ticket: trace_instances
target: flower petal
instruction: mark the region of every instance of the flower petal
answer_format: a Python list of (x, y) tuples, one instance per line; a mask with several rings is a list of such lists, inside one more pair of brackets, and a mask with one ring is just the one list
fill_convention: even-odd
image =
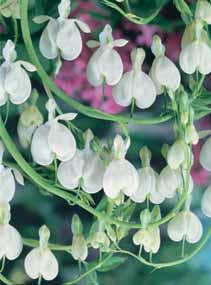
[(9, 94), (11, 102), (14, 104), (21, 104), (25, 102), (29, 97), (31, 93), (31, 83), (28, 75), (25, 70), (18, 65), (14, 64), (11, 64), (11, 67), (5, 78), (5, 89), (8, 94)]
[(204, 193), (202, 197), (201, 204), (202, 211), (207, 217), (211, 217), (211, 187), (209, 187)]
[(48, 135), (50, 131), (50, 126), (49, 124), (45, 124), (45, 125), (40, 126), (35, 132), (32, 139), (31, 150), (32, 156), (34, 161), (39, 164), (44, 166), (49, 165), (53, 162), (54, 156), (50, 149), (48, 142)]
[(181, 68), (185, 73), (189, 74), (193, 74), (196, 70), (199, 64), (200, 60), (200, 56), (198, 48), (198, 44), (195, 42), (192, 43), (187, 45), (186, 45), (182, 50), (180, 54), (179, 61)]
[(168, 223), (168, 227), (167, 230), (169, 238), (174, 241), (177, 242), (181, 241), (185, 236), (186, 232), (187, 224), (186, 213), (187, 212), (183, 211), (179, 213)]
[(50, 250), (46, 249), (48, 250), (44, 250), (44, 252), (42, 252), (40, 263), (40, 272), (43, 278), (48, 281), (55, 279), (59, 272), (59, 267), (58, 262), (56, 258), (53, 253)]
[(60, 29), (59, 30), (57, 37), (57, 44), (59, 48), (61, 51), (61, 55), (63, 59), (68, 60), (73, 60), (77, 58), (80, 54), (82, 50), (82, 40), (81, 35), (78, 29), (73, 20), (67, 19), (65, 19)]
[(119, 105), (125, 107), (129, 106), (131, 103), (133, 95), (132, 93), (133, 87), (132, 89), (133, 77), (132, 79), (133, 74), (132, 72), (128, 72), (124, 74), (122, 78), (116, 86), (114, 86), (113, 91), (113, 97), (115, 102)]
[(56, 39), (58, 31), (58, 24), (56, 20), (55, 19), (51, 19), (44, 30), (41, 36), (39, 44), (40, 52), (41, 50), (42, 55), (48, 59), (53, 59), (57, 58), (58, 54), (58, 50), (56, 44)]
[(5, 89), (5, 83), (6, 73), (7, 71), (6, 64), (2, 64), (0, 67), (0, 106), (2, 106), (7, 102), (8, 96), (8, 95)]
[[(5, 244), (4, 244), (6, 252), (5, 254), (7, 258), (7, 259), (12, 260), (16, 259), (20, 254), (21, 253), (23, 248), (23, 244), (22, 239), (18, 231), (12, 226), (8, 224), (4, 226), (4, 232)], [(2, 243), (1, 246), (3, 246)]]
[(83, 174), (84, 161), (83, 154), (81, 151), (77, 150), (76, 153), (72, 159), (68, 161), (64, 162), (62, 162), (59, 166), (57, 174), (58, 179), (62, 186), (63, 186), (66, 188), (71, 190), (74, 189), (79, 186), (79, 181)]
[(39, 248), (34, 248), (36, 249), (31, 250), (27, 255), (25, 259), (24, 264), (25, 271), (30, 278), (33, 279), (38, 279), (40, 274), (41, 255)]
[(14, 196), (15, 192), (15, 182), (14, 177), (10, 169), (2, 169), (0, 172), (0, 202), (10, 202)]
[(187, 225), (186, 236), (185, 236), (187, 241), (190, 243), (194, 243), (198, 242), (201, 238), (203, 233), (203, 228), (201, 222), (197, 216), (193, 213), (192, 212), (188, 212), (187, 217)]
[(65, 126), (57, 122), (55, 122), (50, 126), (50, 131), (48, 135), (48, 144), (52, 152), (56, 154), (57, 158), (62, 161), (67, 161), (73, 157), (76, 151), (76, 142), (74, 137), (71, 131)]
[(91, 152), (87, 154), (85, 152), (85, 164), (83, 174), (83, 188), (85, 192), (92, 194), (99, 192), (102, 189), (103, 185), (103, 178), (105, 170), (105, 167), (103, 162), (98, 155), (92, 152)]
[(133, 88), (132, 92), (133, 96), (136, 100), (136, 104), (138, 108), (144, 109), (148, 108), (155, 102), (156, 98), (156, 89), (154, 84), (150, 77), (146, 74), (143, 72), (141, 71), (134, 75), (132, 87)]
[(204, 144), (201, 150), (200, 157), (200, 162), (203, 167), (204, 168), (209, 171), (211, 171), (211, 152), (210, 154), (211, 146), (211, 137), (209, 138), (208, 138), (206, 142)]

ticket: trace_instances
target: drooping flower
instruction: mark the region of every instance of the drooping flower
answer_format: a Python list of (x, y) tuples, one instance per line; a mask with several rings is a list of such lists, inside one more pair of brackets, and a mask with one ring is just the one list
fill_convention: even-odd
[(99, 42), (97, 41), (88, 41), (87, 45), (91, 48), (98, 48), (92, 56), (88, 63), (87, 68), (87, 78), (90, 84), (96, 87), (106, 84), (112, 86), (118, 83), (122, 76), (123, 72), (123, 65), (122, 60), (118, 52), (114, 50), (114, 47), (122, 47), (126, 45), (128, 41), (122, 39), (114, 40), (112, 34), (112, 29), (110, 25), (106, 25), (104, 29), (100, 34), (99, 38)]
[(40, 278), (40, 276), (44, 279), (48, 281), (55, 279), (58, 274), (59, 270), (59, 267), (58, 262), (55, 256), (49, 248), (48, 246), (48, 242), (50, 237), (50, 231), (45, 225), (40, 228), (39, 233), (39, 247), (35, 248), (28, 253), (25, 259), (24, 263), (24, 267), (27, 274), (31, 279), (36, 279)]
[(67, 121), (73, 120), (77, 114), (73, 113), (69, 113), (57, 116), (55, 119), (54, 115), (55, 115), (56, 104), (53, 99), (50, 99), (46, 105), (49, 113), (49, 117), (48, 122), (36, 129), (32, 139), (31, 150), (34, 161), (39, 164), (44, 166), (49, 165), (55, 160), (53, 159), (58, 159), (61, 161), (67, 161), (71, 159), (75, 155), (76, 149), (76, 142), (74, 137), (71, 131), (65, 126), (59, 122), (60, 120)]
[(192, 212), (188, 210), (185, 210), (180, 212), (169, 222), (167, 231), (170, 238), (172, 240), (176, 242), (182, 241), (184, 238), (187, 242), (191, 243), (195, 243), (199, 241), (200, 240), (203, 233), (203, 228), (201, 222), (197, 216)]
[(155, 56), (150, 72), (151, 77), (153, 80), (155, 84), (157, 91), (158, 95), (163, 93), (165, 88), (170, 91), (174, 92), (179, 88), (181, 80), (181, 77), (178, 69), (174, 63), (169, 59), (165, 56), (165, 48), (162, 43), (160, 37), (156, 35), (156, 36), (153, 37), (152, 51)]
[(209, 138), (208, 138), (202, 147), (200, 154), (200, 162), (201, 164), (206, 170), (211, 171), (211, 152), (210, 154), (211, 146), (211, 137)]
[(61, 163), (58, 169), (58, 173), (57, 174), (59, 182), (67, 189), (74, 189), (80, 186), (85, 192), (93, 194), (98, 192), (102, 189), (103, 185), (103, 176), (105, 171), (105, 167), (103, 162), (98, 154), (92, 151), (91, 146), (91, 142), (94, 137), (92, 132), (89, 129), (86, 133), (86, 138), (85, 149), (81, 150), (77, 150), (74, 156), (71, 160)]
[(136, 202), (138, 203), (142, 203), (143, 202), (148, 198), (151, 202), (155, 204), (159, 204), (163, 202), (164, 200), (164, 196), (161, 191), (160, 193), (158, 190), (159, 189), (157, 183), (158, 175), (155, 171), (150, 165), (151, 158), (151, 154), (150, 150), (146, 147), (143, 147), (140, 152), (140, 156), (142, 161), (142, 166), (143, 167), (138, 170), (139, 180), (139, 186), (133, 194), (132, 193), (131, 199)]
[(145, 73), (141, 69), (143, 62), (145, 58), (145, 53), (143, 49), (134, 49), (131, 53), (132, 71), (126, 72), (123, 76), (119, 82), (113, 89), (113, 95), (115, 102), (121, 106), (126, 107), (130, 105), (133, 99), (138, 107), (142, 109), (149, 108), (154, 102), (156, 98), (156, 89), (154, 84), (150, 77)]
[(98, 231), (95, 233), (94, 234), (91, 239), (91, 245), (94, 249), (98, 249), (101, 248), (105, 250), (109, 248), (110, 245), (110, 241), (108, 237), (104, 231)]
[(82, 40), (80, 32), (81, 29), (85, 33), (91, 33), (90, 29), (87, 24), (77, 19), (69, 19), (68, 17), (71, 10), (71, 4), (70, 0), (62, 0), (58, 7), (59, 15), (57, 19), (47, 16), (41, 16), (35, 17), (34, 21), (37, 23), (43, 23), (49, 21), (46, 28), (44, 30), (40, 39), (40, 45), (39, 43), (40, 50), (44, 57), (50, 59), (54, 59), (60, 56), (65, 60), (73, 60), (77, 58), (80, 54), (82, 50)]
[(10, 205), (7, 203), (1, 203), (0, 201), (0, 260), (4, 257), (5, 257), (10, 260), (14, 260), (15, 259), (19, 256), (22, 251), (23, 245), (22, 239), (18, 231), (12, 226), (9, 223), (11, 215), (10, 214)]
[(154, 254), (156, 254), (158, 251), (160, 247), (160, 231), (159, 227), (154, 227), (156, 228), (142, 229), (135, 233), (135, 234), (133, 237), (133, 243), (136, 245), (143, 246), (145, 251), (148, 253), (150, 252)]
[(114, 140), (113, 147), (113, 159), (109, 164), (105, 172), (103, 179), (103, 185), (104, 191), (107, 196), (112, 199), (116, 199), (121, 192), (130, 197), (134, 194), (137, 189), (139, 184), (139, 179), (138, 174), (134, 166), (127, 160), (125, 158), (127, 151), (130, 145), (130, 139), (128, 138), (124, 141), (120, 135), (117, 135)]
[[(184, 72), (188, 74), (192, 74), (198, 70), (201, 74), (206, 75), (210, 73), (211, 71), (211, 49), (209, 45), (206, 41), (205, 33), (203, 29), (203, 25), (201, 21), (200, 20), (196, 20), (194, 27), (194, 33), (193, 40), (192, 42), (188, 42), (182, 49), (179, 60), (181, 68)], [(191, 32), (191, 27), (190, 30), (187, 30)], [(186, 35), (186, 39), (188, 39), (187, 37)]]
[(202, 211), (207, 217), (211, 217), (211, 187), (208, 187), (204, 193), (202, 197), (201, 203), (201, 207)]
[(5, 61), (0, 66), (0, 106), (2, 106), (9, 100), (14, 104), (18, 105), (24, 103), (29, 97), (31, 93), (31, 84), (30, 79), (27, 73), (23, 68), (24, 67), (27, 71), (33, 72), (36, 70), (34, 66), (28, 62), (22, 61), (15, 61), (17, 56), (14, 43), (9, 39), (4, 46), (2, 54)]
[(74, 259), (80, 261), (85, 261), (88, 255), (88, 248), (86, 240), (83, 234), (83, 225), (78, 215), (75, 214), (73, 217), (72, 221), (71, 230), (72, 228), (73, 237), (72, 242), (71, 253)]

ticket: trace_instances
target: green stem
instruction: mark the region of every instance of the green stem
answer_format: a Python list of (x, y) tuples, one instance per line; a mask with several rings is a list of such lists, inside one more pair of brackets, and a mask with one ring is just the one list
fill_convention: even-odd
[[(50, 243), (48, 245), (49, 249), (51, 249), (53, 251), (63, 251), (69, 253), (71, 252), (71, 246), (67, 245), (62, 245)], [(39, 247), (39, 241), (33, 239), (29, 239), (23, 238), (23, 244), (28, 247), (34, 248)]]
[(50, 78), (43, 68), (38, 58), (34, 49), (31, 37), (29, 28), (28, 15), (28, 0), (21, 0), (21, 23), (22, 33), (26, 48), (32, 63), (36, 66), (37, 72), (43, 82), (56, 96), (62, 100), (68, 105), (77, 111), (89, 117), (94, 118), (127, 124), (128, 123), (132, 123), (142, 125), (146, 125), (159, 124), (170, 120), (172, 117), (171, 115), (167, 115), (153, 118), (139, 119), (133, 118), (129, 118), (125, 116), (115, 115), (111, 115), (98, 110), (91, 107), (84, 106), (84, 105), (76, 101), (61, 90), (55, 84)]
[[(76, 204), (97, 218), (107, 223), (113, 224), (115, 225), (122, 226), (128, 229), (139, 229), (143, 226), (139, 223), (127, 222), (114, 219), (100, 212), (86, 204), (67, 191), (64, 191), (48, 183), (48, 181), (38, 174), (26, 161), (16, 147), (4, 126), (1, 116), (0, 117), (0, 136), (5, 145), (5, 146), (11, 155), (25, 174), (29, 177), (32, 182), (37, 185), (41, 188), (50, 193), (67, 201), (68, 202), (72, 202)], [(165, 223), (175, 216), (184, 203), (186, 198), (186, 193), (183, 193), (180, 199), (175, 207), (163, 218), (156, 222), (150, 224), (149, 227), (154, 227)]]
[(80, 281), (98, 269), (103, 266), (103, 264), (107, 262), (112, 256), (113, 255), (112, 253), (106, 256), (106, 257), (102, 259), (102, 261), (97, 263), (97, 264), (93, 266), (83, 274), (81, 275), (76, 279), (72, 281), (64, 283), (63, 285), (68, 285), (79, 284)]
[(152, 263), (148, 261), (142, 257), (134, 254), (133, 253), (123, 249), (115, 250), (112, 252), (117, 253), (124, 254), (130, 256), (134, 258), (140, 262), (146, 265), (153, 267), (157, 269), (165, 268), (175, 266), (186, 262), (193, 258), (193, 257), (199, 253), (206, 244), (211, 237), (211, 229), (209, 229), (207, 233), (202, 240), (198, 245), (191, 253), (180, 259), (168, 262), (162, 263)]
[(0, 275), (0, 281), (4, 282), (2, 283), (8, 285), (13, 285), (14, 283), (5, 277), (1, 274)]

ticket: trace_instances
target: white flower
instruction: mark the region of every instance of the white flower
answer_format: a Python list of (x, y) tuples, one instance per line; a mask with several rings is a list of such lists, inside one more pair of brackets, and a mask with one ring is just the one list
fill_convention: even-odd
[(47, 16), (41, 16), (35, 17), (34, 21), (37, 23), (41, 23), (49, 21), (46, 28), (44, 30), (40, 39), (40, 45), (39, 43), (40, 50), (44, 57), (50, 59), (54, 59), (60, 56), (65, 60), (73, 60), (77, 58), (80, 54), (82, 50), (82, 40), (79, 28), (85, 33), (91, 33), (90, 29), (87, 24), (79, 20), (75, 19), (69, 19), (68, 16), (71, 10), (70, 5), (70, 0), (62, 0), (58, 8), (59, 14), (59, 18), (55, 19)]
[(19, 141), (21, 145), (23, 148), (27, 148), (30, 146), (33, 134), (35, 132), (36, 128), (40, 126), (43, 122), (43, 117), (42, 115), (36, 106), (32, 105), (31, 106), (27, 105), (21, 114), (18, 123), (17, 130)]
[(91, 141), (93, 137), (91, 130), (88, 130), (86, 134), (86, 140), (85, 149), (81, 150), (77, 150), (73, 158), (66, 162), (62, 162), (59, 167), (57, 175), (60, 183), (66, 188), (71, 190), (76, 188), (81, 187), (85, 192), (93, 194), (98, 192), (102, 189), (103, 185), (103, 176), (105, 171), (105, 167), (103, 162), (98, 154), (93, 152), (90, 145)]
[(211, 217), (211, 186), (209, 187), (208, 187), (206, 191), (204, 193), (202, 197), (201, 204), (202, 211), (207, 217)]
[(142, 168), (138, 170), (139, 180), (139, 186), (133, 194), (132, 193), (131, 199), (137, 203), (141, 203), (145, 201), (148, 198), (151, 202), (155, 204), (159, 204), (163, 202), (164, 200), (164, 195), (160, 192), (158, 192), (157, 181), (158, 175), (153, 169), (150, 165), (151, 155), (151, 153), (149, 149), (145, 147), (144, 146), (140, 152), (140, 154), (142, 161)]
[(157, 253), (160, 247), (160, 231), (159, 227), (154, 227), (156, 228), (142, 229), (135, 233), (135, 234), (133, 237), (133, 243), (136, 245), (143, 246), (145, 251), (148, 253), (150, 252), (155, 254), (156, 253)]
[(72, 245), (72, 252), (71, 250), (72, 255), (75, 260), (84, 261), (85, 261), (88, 255), (88, 249), (86, 241), (83, 235), (75, 235), (73, 236)]
[(130, 197), (136, 190), (139, 184), (138, 174), (134, 166), (127, 160), (125, 158), (126, 153), (130, 145), (130, 141), (128, 138), (125, 142), (121, 136), (117, 135), (114, 140), (113, 146), (114, 158), (109, 164), (105, 172), (103, 179), (103, 185), (104, 191), (107, 196), (112, 199), (116, 199), (121, 192)]
[(181, 53), (180, 54), (180, 58), (179, 60), (181, 68), (184, 72), (188, 74), (192, 74), (198, 70), (201, 74), (206, 75), (210, 73), (211, 71), (211, 49), (206, 43), (202, 41), (196, 40), (183, 48)]
[(143, 49), (134, 49), (131, 53), (131, 58), (133, 67), (131, 71), (125, 73), (122, 78), (119, 82), (113, 89), (113, 96), (116, 103), (120, 105), (125, 107), (130, 105), (133, 99), (134, 99), (137, 106), (142, 109), (149, 108), (154, 102), (156, 98), (156, 89), (154, 84), (150, 77), (145, 73), (141, 69), (143, 62), (145, 58), (145, 53)]
[(200, 155), (200, 162), (201, 164), (206, 170), (211, 171), (211, 151), (210, 153), (211, 147), (211, 137), (209, 138), (208, 138), (206, 142), (204, 144), (201, 150)]
[(40, 240), (40, 244), (39, 247), (34, 249), (29, 252), (25, 259), (24, 263), (24, 267), (27, 274), (31, 279), (37, 279), (41, 276), (44, 280), (50, 281), (54, 279), (58, 275), (59, 269), (58, 261), (54, 255), (48, 247), (48, 241), (50, 236), (50, 232), (46, 226), (42, 226), (39, 231)]
[(107, 249), (108, 249), (110, 245), (110, 241), (108, 237), (104, 231), (98, 231), (95, 233), (94, 234), (91, 239), (91, 245), (94, 249), (98, 249), (102, 247), (106, 250)]
[(32, 139), (31, 150), (34, 161), (39, 164), (44, 166), (49, 165), (55, 160), (53, 159), (58, 159), (62, 161), (67, 161), (72, 158), (75, 154), (76, 150), (76, 142), (74, 137), (71, 131), (65, 126), (60, 123), (59, 124), (59, 120), (68, 121), (72, 120), (76, 117), (76, 113), (69, 113), (62, 115), (58, 116), (54, 119), (54, 114), (56, 106), (55, 102), (50, 98), (46, 106), (49, 112), (49, 118), (48, 122), (38, 128), (35, 132)]
[[(24, 184), (23, 178), (21, 174), (18, 170), (9, 168), (5, 168), (2, 164), (4, 148), (3, 144), (0, 140), (0, 186), (0, 203), (3, 202), (9, 202), (13, 199), (15, 192), (15, 177), (17, 181), (17, 182), (22, 185)], [(13, 174), (12, 172), (13, 170)]]
[(197, 216), (192, 212), (190, 211), (185, 210), (180, 212), (169, 222), (168, 227), (168, 234), (171, 240), (178, 242), (183, 240), (184, 238), (187, 242), (191, 243), (195, 243), (197, 242), (201, 239), (203, 232), (203, 228), (201, 223)]
[(184, 146), (182, 141), (179, 140), (175, 142), (170, 148), (167, 156), (167, 160), (168, 164), (171, 168), (172, 169), (178, 169), (180, 165), (184, 162), (185, 158), (185, 151)]
[(163, 93), (164, 92), (164, 88), (169, 89), (169, 90), (174, 92), (179, 88), (181, 80), (181, 77), (178, 69), (174, 63), (169, 59), (165, 56), (165, 48), (162, 44), (160, 39), (157, 35), (153, 37), (152, 51), (155, 56), (155, 59), (153, 63), (150, 71), (150, 75), (154, 82), (157, 90), (158, 95)]
[(5, 257), (10, 260), (14, 260), (15, 259), (19, 256), (22, 251), (23, 245), (22, 239), (19, 233), (14, 227), (9, 224), (10, 218), (10, 205), (7, 203), (0, 203), (0, 258), (1, 260), (4, 256)]
[(17, 56), (16, 54), (15, 47), (14, 43), (10, 40), (8, 40), (4, 48), (2, 53), (5, 60), (1, 66), (0, 64), (0, 106), (2, 106), (9, 100), (14, 104), (21, 104), (25, 102), (29, 97), (31, 93), (31, 84), (30, 79), (28, 75), (22, 66), (27, 70), (31, 72), (36, 71), (35, 67), (31, 64), (27, 62), (23, 61), (15, 61)]
[(118, 83), (122, 76), (123, 72), (123, 64), (120, 56), (117, 51), (114, 50), (114, 47), (121, 47), (126, 45), (127, 41), (123, 39), (114, 40), (112, 36), (112, 29), (110, 25), (106, 25), (104, 29), (101, 33), (99, 37), (99, 41), (90, 41), (86, 44), (91, 48), (99, 47), (92, 56), (88, 63), (87, 70), (87, 78), (91, 85), (96, 87), (105, 84), (111, 85), (112, 86)]

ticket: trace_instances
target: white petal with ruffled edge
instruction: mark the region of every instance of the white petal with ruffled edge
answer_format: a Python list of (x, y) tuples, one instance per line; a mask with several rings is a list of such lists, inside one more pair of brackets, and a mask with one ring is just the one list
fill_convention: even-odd
[(103, 178), (103, 186), (105, 194), (110, 198), (113, 199), (117, 198), (120, 192), (123, 192), (125, 195), (130, 196), (134, 194), (137, 189), (139, 184), (139, 179), (138, 174), (136, 170), (132, 164), (128, 161), (124, 159), (119, 159), (121, 160), (116, 160), (111, 162), (106, 170), (106, 171)]
[(211, 187), (208, 187), (204, 193), (202, 197), (201, 204), (202, 211), (207, 217), (211, 217)]
[(56, 156), (59, 160), (63, 161), (67, 161), (73, 157), (75, 155), (76, 151), (76, 142), (74, 137), (71, 131), (65, 126), (57, 122), (53, 122), (50, 128), (50, 131), (48, 135), (48, 144), (50, 148), (50, 149)]
[(31, 150), (32, 156), (34, 161), (39, 164), (44, 166), (49, 165), (53, 162), (54, 158), (54, 155), (50, 149), (48, 142), (48, 135), (50, 131), (50, 126), (48, 122), (47, 124), (40, 126), (35, 132), (32, 139)]
[(56, 45), (56, 39), (59, 27), (58, 23), (55, 19), (51, 19), (44, 30), (41, 36), (39, 44), (40, 52), (41, 50), (42, 55), (48, 59), (53, 59), (57, 58), (58, 54), (58, 49)]
[(80, 54), (82, 50), (82, 40), (81, 35), (78, 29), (73, 20), (67, 19), (66, 19), (60, 24), (60, 28), (57, 37), (57, 44), (61, 52), (61, 57), (66, 60), (73, 60), (77, 58)]
[(10, 202), (14, 196), (15, 192), (15, 182), (14, 177), (10, 169), (2, 169), (4, 168), (0, 169), (0, 202)]
[(23, 246), (22, 239), (18, 231), (12, 226), (8, 224), (1, 226), (0, 227), (0, 243), (1, 247), (0, 252), (0, 258), (4, 256), (6, 256), (7, 259), (12, 260), (16, 259), (20, 254), (22, 251)]

